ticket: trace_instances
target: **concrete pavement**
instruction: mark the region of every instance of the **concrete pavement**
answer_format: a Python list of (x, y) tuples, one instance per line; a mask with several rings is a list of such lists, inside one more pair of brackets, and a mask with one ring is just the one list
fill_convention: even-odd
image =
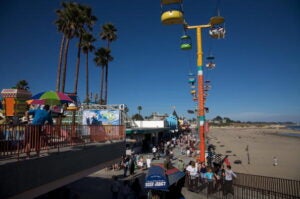
[[(87, 199), (96, 199), (100, 198), (107, 199), (111, 198), (110, 185), (112, 182), (112, 176), (117, 175), (121, 183), (125, 180), (134, 180), (135, 178), (139, 178), (142, 189), (144, 193), (146, 193), (144, 189), (144, 182), (147, 170), (136, 170), (134, 175), (123, 178), (123, 170), (116, 171), (104, 169), (96, 172), (89, 176), (75, 182), (67, 186), (71, 192), (71, 196), (76, 198), (77, 197)], [(186, 166), (190, 160), (194, 160), (194, 158), (188, 157), (185, 155), (181, 155), (179, 147), (173, 148), (174, 158), (172, 161), (172, 163), (175, 167), (179, 157), (185, 162)], [(200, 193), (196, 193), (189, 191), (185, 186), (182, 190), (182, 193), (186, 199), (193, 199), (206, 198), (206, 194)], [(152, 160), (152, 163), (163, 163), (164, 159), (163, 157), (158, 160)], [(147, 157), (148, 155), (152, 157), (152, 154), (140, 154), (144, 156), (142, 157)]]

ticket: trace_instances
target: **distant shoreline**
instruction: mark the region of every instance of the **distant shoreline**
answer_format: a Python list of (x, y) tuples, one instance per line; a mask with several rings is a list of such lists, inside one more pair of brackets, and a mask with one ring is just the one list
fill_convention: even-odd
[[(270, 124), (268, 125), (237, 125), (219, 126), (211, 126), (208, 128), (215, 129), (251, 129), (262, 130), (266, 130), (270, 133), (293, 133), (300, 134), (300, 126), (294, 125), (276, 125)], [(291, 128), (291, 127), (295, 127), (296, 128)]]
[[(243, 127), (232, 126), (220, 127), (212, 126), (207, 134), (207, 138), (210, 144), (216, 145), (216, 152), (225, 155), (229, 155), (230, 160), (235, 171), (242, 173), (266, 176), (300, 180), (300, 175), (299, 171), (300, 165), (299, 157), (300, 145), (300, 131), (298, 130), (291, 129), (287, 126), (281, 125), (266, 125), (258, 127), (254, 125)], [(273, 157), (278, 157), (278, 166), (273, 166)], [(242, 164), (234, 164), (234, 160), (241, 160)], [(248, 152), (250, 159), (250, 164), (248, 164)], [(231, 150), (231, 154), (227, 152)], [(250, 149), (247, 152), (246, 148)]]

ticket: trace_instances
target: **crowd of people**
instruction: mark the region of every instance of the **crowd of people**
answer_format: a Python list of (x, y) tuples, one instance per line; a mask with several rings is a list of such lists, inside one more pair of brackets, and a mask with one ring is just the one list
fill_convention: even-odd
[[(181, 157), (177, 159), (176, 167), (181, 170), (186, 172), (186, 181), (185, 185), (187, 186), (189, 190), (195, 192), (199, 192), (205, 188), (207, 188), (207, 194), (211, 194), (215, 192), (222, 191), (224, 196), (230, 193), (233, 195), (234, 193), (232, 183), (233, 179), (237, 177), (235, 173), (232, 171), (230, 162), (228, 156), (226, 156), (222, 159), (214, 162), (213, 158), (214, 154), (214, 147), (208, 145), (208, 157), (205, 157), (207, 161), (202, 163), (192, 160), (186, 165), (185, 164)], [(190, 157), (195, 157), (199, 152), (195, 149), (196, 139), (191, 133), (186, 135), (180, 136), (176, 143), (179, 145), (181, 154)]]
[[(123, 156), (121, 161), (111, 168), (114, 169), (123, 169), (123, 176), (127, 178), (128, 174), (132, 177), (136, 170), (145, 170), (150, 167), (152, 162), (155, 160), (159, 160), (163, 161), (165, 168), (168, 169), (173, 166), (186, 173), (185, 187), (192, 192), (199, 192), (206, 188), (207, 188), (207, 194), (210, 194), (221, 191), (225, 195), (230, 194), (228, 193), (234, 194), (232, 183), (233, 179), (237, 177), (231, 168), (230, 162), (228, 156), (227, 156), (217, 163), (212, 161), (212, 158), (207, 158), (207, 162), (202, 163), (195, 161), (196, 158), (199, 153), (196, 147), (197, 141), (196, 137), (190, 133), (182, 134), (177, 137), (162, 141), (156, 145), (153, 145), (151, 150), (146, 154), (128, 154)], [(191, 160), (188, 163), (187, 160)]]
[(232, 171), (231, 166), (230, 164), (215, 165), (214, 167), (210, 166), (208, 166), (204, 163), (200, 164), (198, 164), (194, 161), (190, 161), (190, 162), (186, 168), (186, 184), (189, 190), (195, 192), (200, 192), (202, 189), (207, 188), (207, 194), (210, 194), (221, 191), (222, 191), (224, 196), (230, 193), (234, 196), (233, 185), (232, 187), (233, 179), (237, 177), (235, 173)]

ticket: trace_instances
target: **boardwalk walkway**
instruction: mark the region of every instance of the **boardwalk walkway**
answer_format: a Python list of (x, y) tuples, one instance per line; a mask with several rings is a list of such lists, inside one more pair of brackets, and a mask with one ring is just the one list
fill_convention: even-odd
[[(104, 199), (108, 199), (111, 198), (110, 185), (112, 182), (112, 176), (118, 176), (121, 183), (122, 184), (124, 180), (128, 180), (132, 182), (135, 178), (139, 178), (140, 184), (144, 193), (146, 194), (146, 191), (144, 189), (144, 182), (145, 176), (148, 170), (135, 170), (135, 174), (131, 176), (124, 178), (123, 175), (123, 170), (116, 171), (104, 169), (94, 173), (91, 175), (73, 183), (66, 186), (70, 189), (72, 197), (75, 195), (81, 197), (79, 198), (84, 198), (95, 199), (100, 197)], [(185, 186), (182, 190), (182, 195), (187, 199), (192, 199), (207, 198), (206, 194), (202, 193), (197, 193), (189, 191)], [(181, 154), (179, 147), (175, 147), (173, 151), (175, 157), (172, 161), (175, 167), (177, 161), (180, 157), (187, 165), (189, 161), (195, 159)], [(163, 157), (158, 160), (152, 160), (152, 163), (163, 163), (164, 159)], [(148, 156), (153, 157), (153, 154), (140, 154), (144, 157)]]

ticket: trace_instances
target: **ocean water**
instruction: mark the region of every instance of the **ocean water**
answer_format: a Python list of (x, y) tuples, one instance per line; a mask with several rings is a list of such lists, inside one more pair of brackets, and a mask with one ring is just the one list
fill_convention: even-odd
[(300, 132), (300, 125), (295, 125), (293, 126), (288, 126), (287, 128), (294, 130), (299, 130)]
[[(300, 138), (300, 134), (294, 133), (287, 133), (281, 132), (283, 133), (279, 133), (277, 134), (291, 137), (296, 137)], [(294, 125), (296, 126), (289, 126), (286, 128), (290, 129), (300, 131), (300, 126), (298, 125)]]
[(292, 137), (296, 137), (300, 138), (300, 134), (294, 133), (277, 133), (280, 135)]

